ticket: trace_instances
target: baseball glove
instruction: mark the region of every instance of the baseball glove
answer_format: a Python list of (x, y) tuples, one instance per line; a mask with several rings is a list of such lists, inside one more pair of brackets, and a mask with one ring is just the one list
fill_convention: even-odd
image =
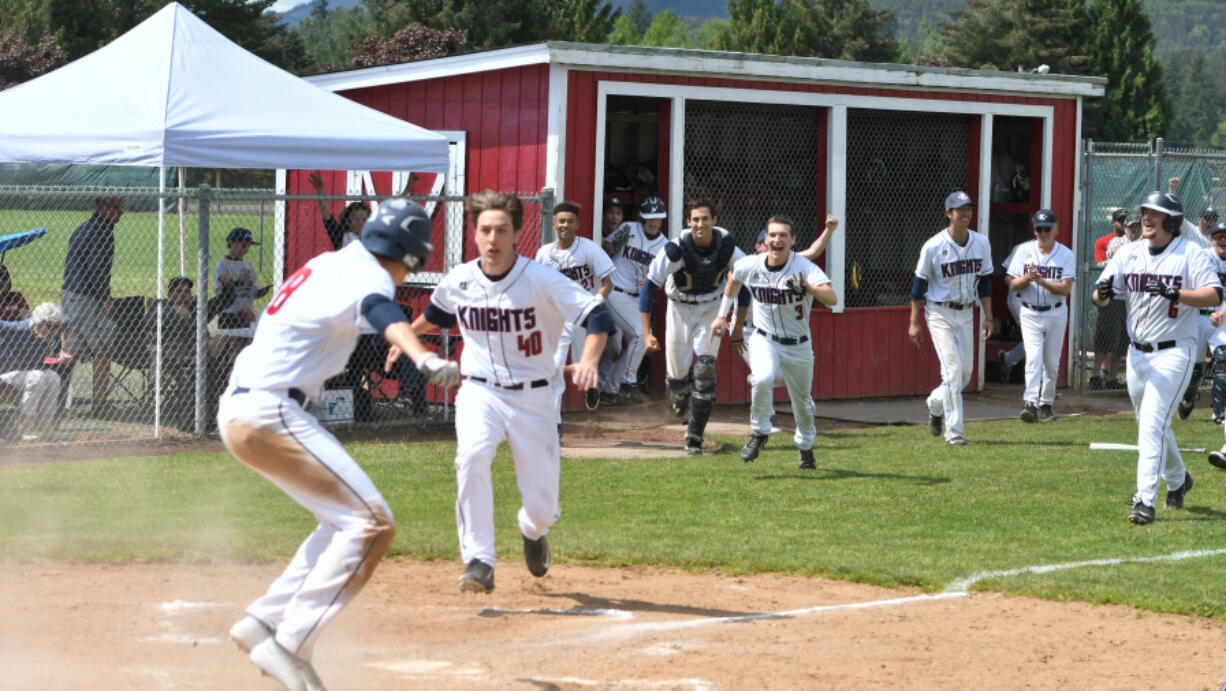
[(797, 296), (804, 297), (808, 292), (807, 287), (803, 278), (800, 274), (794, 274), (787, 279), (786, 284), (787, 289)]
[(1159, 296), (1174, 302), (1179, 299), (1180, 291), (1179, 289), (1168, 285), (1158, 280), (1151, 280), (1144, 285), (1144, 289), (1146, 293)]
[(613, 248), (615, 253), (620, 251), (627, 242), (629, 238), (630, 228), (628, 224), (624, 223), (605, 239)]
[(433, 353), (428, 353), (418, 361), (417, 368), (430, 382), (436, 385), (451, 388), (458, 386), (460, 379), (458, 363), (444, 359)]
[(1112, 279), (1108, 278), (1099, 281), (1096, 285), (1096, 289), (1100, 299), (1105, 300), (1112, 298), (1114, 295), (1113, 284)]

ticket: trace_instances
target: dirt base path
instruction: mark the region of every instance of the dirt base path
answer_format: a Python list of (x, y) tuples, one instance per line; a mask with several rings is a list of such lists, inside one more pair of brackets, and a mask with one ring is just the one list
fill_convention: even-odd
[[(314, 664), (330, 689), (481, 688), (564, 689), (595, 688), (666, 689), (833, 688), (1216, 689), (1226, 677), (1224, 626), (1204, 620), (1146, 614), (1125, 607), (1059, 603), (986, 594), (939, 596), (816, 579), (762, 575), (739, 577), (648, 569), (621, 570), (558, 565), (543, 579), (532, 579), (521, 562), (504, 562), (497, 571), (497, 589), (489, 596), (458, 592), (458, 562), (386, 562), (367, 588), (335, 621), (319, 642)], [(0, 566), (0, 688), (165, 689), (277, 689), (225, 638), (229, 626), (278, 573), (282, 564), (244, 565), (133, 564), (112, 566), (41, 563)]]

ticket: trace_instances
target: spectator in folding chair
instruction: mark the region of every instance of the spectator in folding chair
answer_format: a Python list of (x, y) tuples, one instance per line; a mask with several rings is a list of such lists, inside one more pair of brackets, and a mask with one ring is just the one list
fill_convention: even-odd
[[(165, 424), (186, 431), (194, 428), (195, 396), (197, 301), (192, 292), (195, 283), (185, 276), (176, 276), (169, 281), (161, 315), (162, 330), (163, 406)], [(233, 285), (226, 285), (206, 305), (206, 322), (233, 303), (235, 290)], [(149, 362), (149, 367), (153, 367), (158, 318), (157, 302), (147, 311), (141, 333), (149, 339), (151, 352)], [(209, 385), (205, 391), (219, 390), (224, 384), (224, 378), (210, 362), (207, 368)], [(206, 423), (214, 418), (217, 399), (206, 395), (206, 402), (211, 408), (205, 412)]]
[[(370, 419), (372, 398), (378, 397), (379, 384), (383, 378), (390, 345), (383, 337), (376, 335), (362, 335), (359, 339), (348, 361), (346, 372), (329, 381), (332, 386), (352, 387), (354, 392), (355, 416), (359, 421)], [(409, 406), (413, 417), (423, 417), (429, 414), (425, 393), (426, 379), (409, 358), (402, 356), (397, 364), (399, 390), (394, 402)], [(407, 320), (413, 321), (413, 308), (398, 303)], [(422, 343), (428, 343), (432, 338), (428, 336), (421, 336)]]
[(10, 274), (7, 266), (0, 264), (0, 321), (21, 321), (30, 317), (30, 308), (23, 294), (12, 290)]
[(111, 412), (107, 399), (110, 374), (111, 350), (114, 334), (114, 323), (110, 316), (113, 309), (110, 287), (114, 249), (114, 227), (124, 213), (124, 203), (122, 197), (95, 197), (95, 210), (92, 216), (71, 234), (64, 266), (64, 279), (62, 290), (63, 312), (73, 326), (70, 352), (78, 356), (89, 355), (93, 363), (92, 415), (106, 418)]
[(41, 304), (34, 309), (30, 318), (19, 322), (0, 321), (0, 392), (19, 401), (17, 431), (20, 441), (35, 441), (53, 431), (56, 417), (58, 396), (61, 388), (61, 377), (50, 366), (69, 363), (72, 358), (67, 348), (69, 339), (69, 324), (60, 307), (50, 302)]

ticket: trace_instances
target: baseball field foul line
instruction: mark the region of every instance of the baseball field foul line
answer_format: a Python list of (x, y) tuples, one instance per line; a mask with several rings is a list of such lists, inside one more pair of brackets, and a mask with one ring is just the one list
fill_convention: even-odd
[(1171, 554), (1147, 557), (1139, 557), (1091, 560), (1048, 565), (1042, 565), (990, 572), (979, 572), (965, 578), (953, 581), (945, 590), (946, 593), (965, 593), (973, 585), (983, 580), (1026, 574), (1039, 574), (1091, 566), (1108, 566), (1129, 563), (1145, 563), (1165, 561), (1177, 561), (1226, 554), (1226, 549), (1175, 552)]

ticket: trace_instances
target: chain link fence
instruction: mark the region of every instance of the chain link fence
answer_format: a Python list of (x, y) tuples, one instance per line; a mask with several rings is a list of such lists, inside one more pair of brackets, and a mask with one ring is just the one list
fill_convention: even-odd
[[(323, 209), (338, 222), (349, 203), (373, 206), (386, 196), (285, 195), (266, 190), (99, 188), (0, 186), (0, 331), (0, 437), (9, 442), (70, 443), (188, 438), (214, 433), (213, 417), (235, 356), (249, 342), (262, 311), (286, 277), (313, 256), (352, 241), (341, 232), (329, 234)], [(429, 423), (450, 419), (451, 392), (428, 385), (405, 357), (387, 373), (383, 371), (388, 345), (379, 335), (361, 338), (345, 372), (328, 381), (325, 400), (314, 402), (314, 412), (326, 425), (369, 427)], [(430, 211), (435, 222), (432, 254), (427, 266), (397, 290), (397, 301), (411, 318), (423, 312), (434, 287), (446, 272), (474, 253), (465, 231), (464, 196), (411, 196)], [(533, 257), (552, 218), (553, 195), (548, 192), (522, 196), (526, 216), (516, 249)], [(68, 316), (67, 327), (51, 334), (21, 322), (46, 302)], [(449, 358), (461, 350), (457, 328), (425, 337), (426, 344)], [(252, 244), (226, 242), (230, 237), (245, 237), (248, 230)], [(216, 277), (230, 275), (228, 288)]]
[[(1145, 143), (1118, 143), (1087, 141), (1083, 150), (1081, 216), (1074, 239), (1076, 255), (1080, 263), (1075, 290), (1077, 326), (1071, 330), (1072, 384), (1077, 391), (1123, 389), (1127, 342), (1124, 308), (1121, 303), (1098, 309), (1090, 297), (1105, 264), (1106, 250), (1139, 238), (1139, 229), (1125, 233), (1113, 244), (1109, 241), (1117, 235), (1112, 224), (1112, 215), (1122, 208), (1132, 220), (1139, 221), (1138, 206), (1145, 195), (1154, 190), (1168, 191), (1172, 178), (1178, 178), (1176, 192), (1183, 204), (1185, 219), (1195, 225), (1201, 211), (1209, 206), (1220, 210), (1226, 202), (1226, 151), (1173, 146), (1160, 139)], [(1211, 385), (1211, 376), (1201, 382), (1204, 387)]]
[(703, 101), (688, 101), (686, 107), (685, 161), (685, 189), (687, 200), (705, 197), (716, 202), (719, 225), (733, 233), (742, 249), (751, 254), (757, 236), (773, 213), (788, 215), (796, 222), (799, 248), (806, 247), (815, 238), (819, 226), (819, 169), (813, 162), (821, 160), (818, 150), (823, 109), (810, 107)]

